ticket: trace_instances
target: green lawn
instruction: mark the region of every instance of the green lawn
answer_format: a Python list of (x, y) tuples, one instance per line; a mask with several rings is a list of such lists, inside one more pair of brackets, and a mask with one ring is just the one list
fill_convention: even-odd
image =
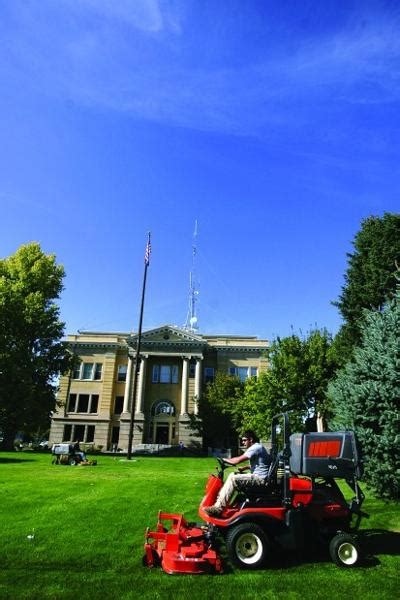
[(293, 558), (263, 571), (247, 572), (232, 569), (227, 563), (224, 575), (204, 576), (168, 576), (158, 569), (150, 570), (142, 567), (144, 531), (147, 525), (155, 526), (158, 509), (184, 513), (189, 520), (198, 520), (197, 509), (208, 473), (215, 468), (213, 459), (139, 457), (129, 462), (119, 457), (100, 456), (96, 467), (52, 466), (50, 455), (30, 453), (0, 453), (0, 513), (2, 537), (0, 547), (0, 598), (16, 600), (29, 599), (73, 599), (184, 598), (258, 599), (263, 598), (395, 598), (398, 586), (400, 522), (398, 505), (384, 503), (368, 496), (363, 508), (372, 515), (363, 524), (367, 546), (373, 555), (363, 567), (350, 570), (341, 570), (324, 557), (311, 562), (296, 562)]

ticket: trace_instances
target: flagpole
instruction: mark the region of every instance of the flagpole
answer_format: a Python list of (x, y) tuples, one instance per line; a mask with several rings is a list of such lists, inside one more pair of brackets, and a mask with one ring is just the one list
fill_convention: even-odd
[[(148, 232), (148, 238), (145, 253), (144, 270), (141, 301), (139, 322), (138, 331), (136, 352), (133, 376), (133, 385), (131, 413), (128, 442), (128, 448), (127, 459), (130, 460), (132, 455), (132, 447), (134, 423), (135, 407), (137, 387), (137, 378), (139, 367), (140, 353), (142, 329), (143, 314), (146, 284), (147, 274), (149, 263), (151, 249), (150, 240), (150, 232)], [(126, 386), (130, 384), (130, 382), (126, 382)], [(132, 360), (129, 357), (128, 360)]]

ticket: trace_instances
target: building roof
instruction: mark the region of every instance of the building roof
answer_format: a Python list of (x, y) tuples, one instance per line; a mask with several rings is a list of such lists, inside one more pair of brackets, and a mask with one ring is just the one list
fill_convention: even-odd
[[(155, 352), (157, 348), (164, 350), (174, 347), (182, 351), (191, 349), (199, 353), (206, 348), (218, 351), (242, 351), (261, 352), (266, 350), (268, 346), (267, 340), (260, 339), (255, 336), (213, 335), (195, 333), (173, 325), (166, 324), (156, 328), (144, 331), (141, 338), (141, 351)], [(136, 348), (138, 333), (116, 332), (106, 332), (80, 331), (76, 334), (67, 336), (67, 342), (71, 347), (112, 348)]]

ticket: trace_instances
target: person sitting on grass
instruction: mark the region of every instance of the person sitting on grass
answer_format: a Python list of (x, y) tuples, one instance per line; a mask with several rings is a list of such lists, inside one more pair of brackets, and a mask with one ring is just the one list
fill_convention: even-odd
[(250, 461), (250, 474), (243, 471), (249, 470), (249, 466), (239, 467), (239, 472), (230, 474), (223, 485), (213, 506), (204, 507), (204, 511), (210, 516), (220, 516), (235, 491), (239, 488), (250, 486), (254, 487), (264, 485), (269, 472), (269, 467), (271, 463), (271, 456), (262, 444), (259, 443), (257, 435), (251, 430), (246, 430), (243, 435), (241, 441), (245, 449), (244, 453), (240, 456), (223, 460), (228, 464), (234, 466), (245, 461)]

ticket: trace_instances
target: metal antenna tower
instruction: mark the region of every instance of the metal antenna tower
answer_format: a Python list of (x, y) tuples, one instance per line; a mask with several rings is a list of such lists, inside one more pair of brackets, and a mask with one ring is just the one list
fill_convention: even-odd
[(188, 331), (194, 332), (198, 330), (198, 319), (196, 313), (196, 303), (198, 299), (199, 292), (197, 289), (196, 274), (196, 270), (197, 240), (198, 230), (197, 219), (196, 221), (193, 235), (192, 250), (192, 267), (190, 272), (189, 295), (188, 310), (184, 329)]

